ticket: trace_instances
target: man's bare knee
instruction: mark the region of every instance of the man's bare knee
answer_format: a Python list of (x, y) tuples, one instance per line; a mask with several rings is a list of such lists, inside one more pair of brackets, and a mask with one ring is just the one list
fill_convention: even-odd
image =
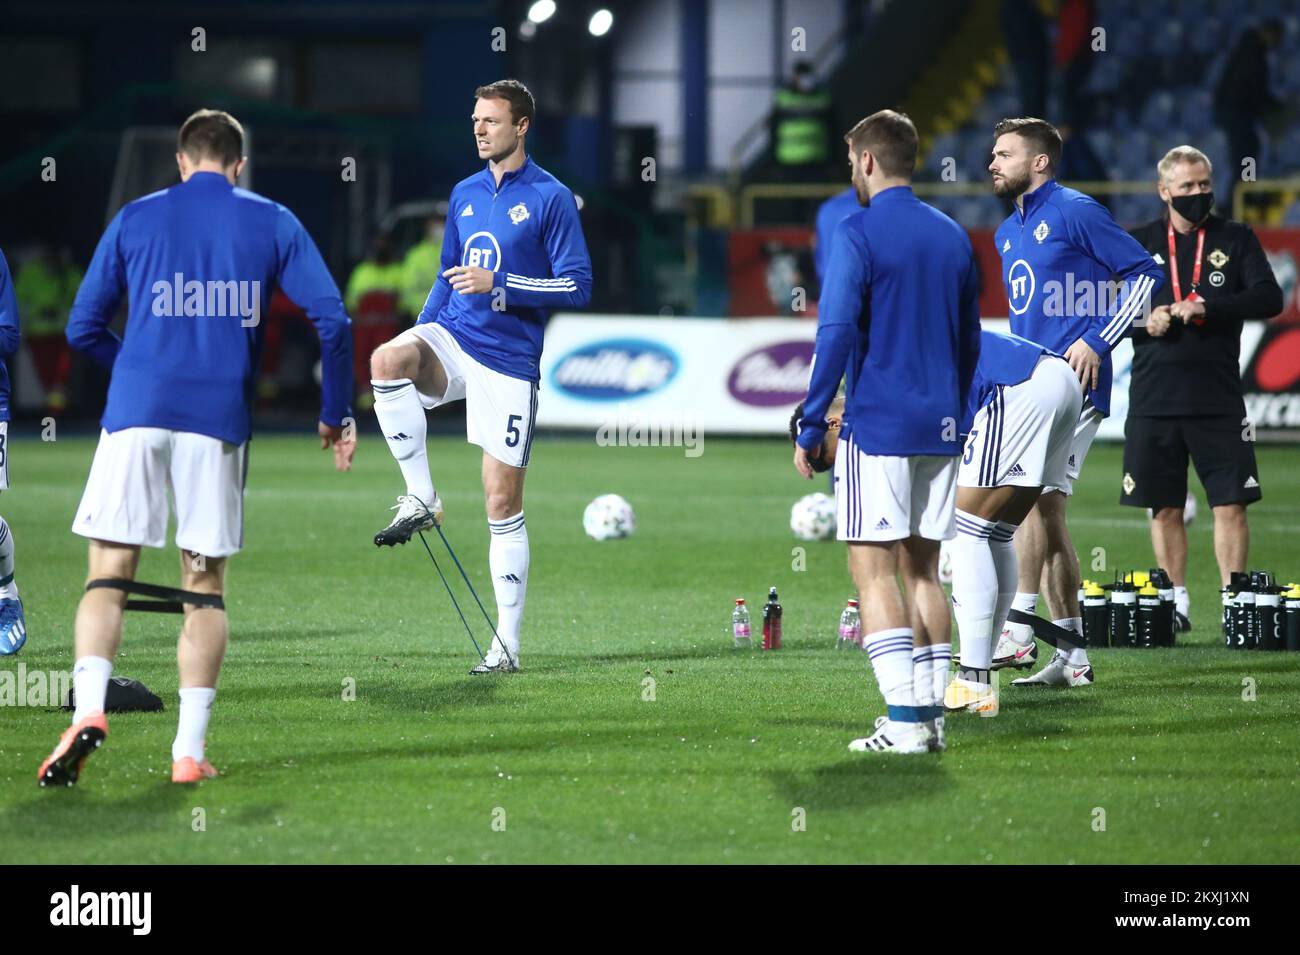
[(104, 578), (134, 580), (137, 569), (140, 553), (139, 545), (128, 545), (96, 540), (92, 540), (89, 544), (87, 581)]
[(1221, 525), (1226, 528), (1232, 528), (1246, 525), (1246, 509), (1244, 505), (1238, 504), (1230, 504), (1217, 506), (1212, 508), (1213, 517), (1216, 525)]
[(1163, 526), (1172, 527), (1176, 526), (1181, 528), (1184, 524), (1184, 509), (1181, 507), (1163, 507), (1154, 511), (1153, 519), (1155, 523)]
[(372, 354), (370, 360), (371, 376), (377, 380), (392, 380), (406, 378), (412, 378), (417, 374), (419, 365), (419, 356), (414, 346), (407, 342), (399, 342), (395, 340), (379, 346)]
[(940, 547), (940, 542), (917, 537), (909, 537), (903, 542), (900, 572), (907, 582), (923, 582), (933, 580), (937, 582)]
[(193, 552), (181, 551), (181, 589), (198, 593), (222, 595), (224, 591), (224, 571), (226, 562), (226, 558), (212, 558)]

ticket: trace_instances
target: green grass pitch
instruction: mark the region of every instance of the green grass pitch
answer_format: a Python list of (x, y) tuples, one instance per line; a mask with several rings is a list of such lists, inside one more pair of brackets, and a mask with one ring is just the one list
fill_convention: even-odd
[[(949, 717), (949, 752), (939, 757), (851, 756), (844, 747), (883, 709), (864, 655), (833, 650), (837, 616), (850, 592), (842, 544), (808, 545), (805, 570), (795, 570), (787, 517), (796, 496), (826, 487), (796, 478), (785, 442), (708, 440), (698, 459), (671, 448), (598, 448), (590, 439), (539, 439), (526, 500), (532, 556), (521, 675), (471, 679), (471, 647), (420, 545), (380, 552), (370, 542), (399, 489), (397, 471), (379, 437), (364, 435), (352, 474), (335, 474), (311, 437), (256, 437), (251, 450), (245, 551), (232, 561), (227, 588), (232, 636), (209, 736), (209, 756), (224, 776), (194, 788), (168, 782), (176, 695), (175, 617), (131, 613), (116, 672), (141, 679), (166, 700), (166, 713), (113, 716), (110, 736), (73, 790), (40, 791), (35, 770), (68, 722), (53, 706), (0, 708), (0, 863), (19, 862), (1036, 862), (1295, 863), (1300, 811), (1300, 655), (1227, 652), (1218, 646), (1217, 580), (1208, 511), (1191, 527), (1193, 633), (1172, 651), (1097, 650), (1098, 684), (1078, 691), (1005, 689), (999, 718)], [(92, 457), (89, 438), (13, 445), (13, 488), (0, 501), (14, 532), (31, 639), (3, 668), (70, 669), (72, 620), (84, 573), (85, 543), (67, 530)], [(1096, 448), (1073, 506), (1072, 530), (1086, 566), (1101, 546), (1109, 569), (1151, 564), (1144, 514), (1118, 507), (1119, 447)], [(1300, 575), (1300, 449), (1260, 447), (1264, 501), (1252, 508), (1252, 562), (1287, 579)], [(430, 440), (435, 479), (448, 508), (447, 532), (483, 596), (491, 596), (477, 450), (455, 437)], [(778, 586), (785, 609), (785, 648), (774, 653), (731, 651), (728, 614), (738, 594), (759, 608), (770, 584)], [(636, 506), (639, 528), (631, 540), (597, 543), (582, 535), (582, 507), (602, 492), (620, 492)], [(148, 553), (140, 579), (174, 584), (178, 557), (171, 551)], [(1248, 677), (1258, 698), (1242, 699)]]

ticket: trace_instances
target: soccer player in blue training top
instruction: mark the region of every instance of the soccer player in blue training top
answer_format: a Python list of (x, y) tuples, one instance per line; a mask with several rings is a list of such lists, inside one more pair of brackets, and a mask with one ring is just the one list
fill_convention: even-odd
[[(997, 123), (990, 170), (995, 195), (1015, 200), (1015, 209), (995, 233), (1009, 305), (1011, 331), (1065, 358), (1079, 379), (1087, 397), (1076, 428), (1064, 481), (1048, 485), (1016, 536), (1020, 583), (1011, 608), (1034, 614), (1040, 586), (1045, 586), (1047, 607), (1056, 626), (1083, 633), (1077, 594), (1081, 569), (1066, 525), (1066, 505), (1102, 418), (1109, 414), (1112, 373), (1110, 353), (1137, 319), (1145, 316), (1152, 292), (1164, 282), (1159, 264), (1094, 199), (1061, 185), (1053, 178), (1061, 155), (1061, 136), (1053, 126), (1038, 118), (1016, 118)], [(1075, 687), (1093, 682), (1094, 675), (1084, 646), (1066, 652), (1058, 650), (1043, 670), (1019, 682)], [(1008, 624), (993, 655), (992, 668), (1032, 666), (1037, 652), (1028, 625)]]
[[(1043, 486), (1063, 475), (1082, 401), (1081, 386), (1066, 362), (1038, 345), (1017, 336), (983, 330), (976, 371), (964, 403), (960, 433), (968, 436), (957, 477), (956, 517), (957, 535), (952, 545), (953, 601), (962, 647), (962, 670), (948, 685), (943, 704), (949, 710), (968, 709), (989, 717), (998, 714), (998, 697), (991, 687), (990, 664), (993, 636), (1007, 615), (1017, 582), (1017, 562), (1012, 540), (1018, 525), (1037, 500)], [(844, 415), (844, 401), (836, 397), (827, 413), (828, 428), (819, 458), (809, 459), (815, 470), (827, 470), (835, 464)], [(795, 441), (804, 411), (801, 402), (791, 420), (791, 438)], [(942, 718), (936, 719), (937, 739), (942, 740)]]
[(431, 479), (426, 450), (426, 410), (464, 398), (468, 440), (482, 448), (482, 476), (490, 537), (489, 562), (498, 607), (497, 636), (483, 662), (470, 671), (475, 674), (515, 672), (519, 667), (519, 633), (529, 570), (529, 547), (523, 508), (523, 491), (536, 417), (540, 358), (545, 325), (553, 309), (585, 307), (591, 295), (591, 267), (573, 192), (527, 157), (524, 144), (535, 110), (534, 98), (522, 83), (508, 79), (477, 88), (472, 123), (477, 150), (486, 167), (453, 187), (440, 259), (442, 268), (414, 327), (377, 349), (370, 358), (375, 415), (405, 480), (406, 492), (398, 497), (395, 518), (374, 537), (377, 546), (405, 543), (417, 532), (442, 522), (442, 505)]
[[(8, 488), (8, 467), (9, 455), (8, 434), (10, 385), (5, 361), (18, 351), (20, 331), (17, 303), (11, 276), (5, 256), (0, 252), (0, 491)], [(14, 579), (15, 569), (15, 557), (12, 533), (5, 519), (0, 516), (0, 656), (16, 654), (26, 642), (26, 629), (23, 608)]]
[[(206, 732), (229, 633), (222, 596), (226, 559), (242, 548), (244, 484), (262, 325), (275, 283), (313, 320), (321, 339), (322, 407), (318, 429), (323, 449), (333, 445), (336, 469), (349, 469), (354, 443), (343, 431), (351, 394), (351, 330), (338, 290), (313, 241), (293, 214), (281, 205), (234, 185), (244, 164), (242, 126), (224, 111), (200, 110), (185, 120), (178, 137), (179, 184), (124, 205), (104, 232), (74, 303), (67, 328), (68, 342), (112, 370), (101, 435), (72, 531), (90, 539), (88, 585), (76, 615), (73, 723), (37, 773), (40, 785), (73, 785), (85, 760), (107, 737), (104, 699), (120, 640), (127, 592), (135, 578), (142, 546), (165, 547), (170, 495), (175, 509), (181, 578), (184, 618), (178, 646), (180, 699), (177, 734), (172, 746), (172, 782), (189, 783), (218, 775), (205, 756)], [(109, 328), (124, 295), (130, 305), (121, 340)]]
[[(864, 118), (846, 135), (853, 182), (865, 208), (841, 221), (832, 240), (826, 285), (822, 293), (812, 374), (794, 455), (795, 469), (810, 479), (828, 429), (827, 413), (843, 375), (846, 379), (847, 420), (835, 464), (838, 538), (848, 542), (849, 563), (863, 610), (864, 642), (889, 711), (872, 736), (852, 741), (850, 750), (918, 753), (942, 746), (938, 723), (950, 659), (950, 621), (947, 598), (937, 578), (940, 541), (953, 538), (959, 428), (963, 398), (972, 380), (979, 348), (978, 273), (969, 238), (955, 222), (917, 199), (909, 186), (917, 155), (917, 132), (909, 118), (889, 109)], [(906, 594), (900, 592), (896, 578), (901, 569)]]

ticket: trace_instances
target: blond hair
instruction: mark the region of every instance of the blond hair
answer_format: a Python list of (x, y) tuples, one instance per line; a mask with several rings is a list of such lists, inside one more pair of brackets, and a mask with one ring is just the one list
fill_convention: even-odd
[(1167, 184), (1173, 169), (1180, 164), (1205, 164), (1208, 170), (1212, 173), (1212, 164), (1209, 158), (1205, 153), (1193, 146), (1184, 144), (1170, 149), (1160, 160), (1157, 165), (1158, 180)]

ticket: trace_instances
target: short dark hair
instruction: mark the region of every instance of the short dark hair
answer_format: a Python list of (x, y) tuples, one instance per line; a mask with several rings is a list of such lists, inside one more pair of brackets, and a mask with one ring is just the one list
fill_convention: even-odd
[(795, 407), (789, 421), (789, 437), (792, 442), (797, 442), (799, 430), (799, 423), (803, 416), (804, 410), (804, 402), (800, 401)]
[(533, 96), (523, 83), (515, 79), (504, 79), (476, 88), (474, 98), (504, 99), (510, 106), (512, 121), (517, 124), (522, 118), (528, 118), (531, 122), (535, 113), (535, 101)]
[(219, 161), (224, 168), (238, 162), (243, 156), (244, 132), (240, 123), (227, 112), (219, 110), (201, 109), (190, 115), (182, 125), (178, 134), (177, 149), (191, 160), (213, 159)]
[(1027, 142), (1035, 154), (1044, 154), (1048, 156), (1049, 162), (1048, 171), (1054, 173), (1060, 161), (1062, 149), (1062, 138), (1056, 127), (1044, 120), (1032, 117), (1004, 118), (994, 126), (994, 140), (1008, 133), (1015, 133)]
[(887, 177), (910, 177), (915, 170), (918, 151), (918, 137), (917, 130), (907, 114), (890, 109), (883, 109), (860, 120), (844, 137), (856, 156), (868, 150)]

